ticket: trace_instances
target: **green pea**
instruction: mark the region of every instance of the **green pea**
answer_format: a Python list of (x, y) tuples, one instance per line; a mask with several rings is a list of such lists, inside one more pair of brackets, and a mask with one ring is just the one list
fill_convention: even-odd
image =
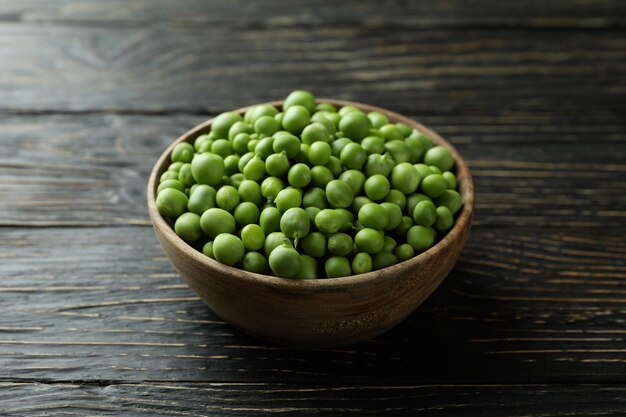
[(405, 240), (408, 232), (410, 228), (414, 225), (414, 222), (412, 218), (408, 216), (402, 216), (400, 224), (393, 230), (393, 233), (398, 239)]
[(292, 187), (299, 188), (303, 188), (307, 186), (311, 181), (311, 172), (310, 168), (306, 165), (302, 163), (299, 163), (292, 166), (289, 170), (287, 178), (289, 183)]
[(189, 187), (195, 183), (194, 177), (193, 177), (192, 173), (191, 164), (189, 163), (185, 163), (180, 169), (178, 173), (178, 179), (185, 187)]
[(241, 239), (246, 249), (252, 251), (257, 251), (262, 249), (264, 245), (265, 241), (265, 233), (262, 227), (257, 224), (248, 224), (242, 228), (241, 233)]
[(244, 133), (240, 133), (236, 135), (232, 141), (232, 147), (235, 152), (240, 155), (245, 155), (248, 151), (248, 144), (251, 140), (250, 134)]
[(346, 257), (340, 256), (332, 256), (326, 260), (324, 267), (325, 268), (326, 276), (329, 278), (334, 278), (348, 276), (352, 274), (350, 263)]
[(416, 131), (418, 130), (413, 130), (413, 131), (409, 137), (409, 138), (413, 138), (418, 140), (422, 146), (424, 152), (428, 150), (434, 146), (432, 140), (429, 136), (422, 132)]
[(205, 153), (196, 156), (191, 163), (191, 173), (196, 182), (200, 184), (216, 185), (220, 182), (225, 172), (225, 166), (224, 161), (219, 155)]
[(387, 202), (392, 203), (398, 206), (401, 210), (405, 208), (407, 200), (407, 199), (404, 193), (400, 191), (392, 188), (384, 199), (384, 202)]
[(279, 177), (284, 176), (288, 171), (290, 167), (290, 163), (287, 156), (285, 152), (282, 152), (273, 154), (268, 156), (265, 163), (265, 169), (268, 175)]
[(330, 133), (328, 128), (326, 124), (322, 122), (316, 121), (305, 127), (302, 131), (301, 137), (303, 143), (310, 145), (317, 142), (330, 142)]
[(433, 245), (434, 241), (434, 237), (431, 231), (426, 226), (415, 225), (410, 228), (407, 233), (406, 240), (409, 245), (416, 251), (423, 251), (429, 248)]
[(337, 112), (337, 110), (335, 106), (329, 103), (320, 103), (315, 106), (315, 111), (320, 111)]
[(170, 179), (164, 181), (160, 183), (157, 189), (157, 194), (159, 193), (164, 189), (168, 188), (172, 188), (182, 192), (186, 191), (185, 190), (185, 185), (182, 184), (179, 180), (175, 179)]
[(307, 254), (312, 256), (316, 258), (320, 258), (326, 255), (327, 239), (325, 235), (319, 232), (310, 232), (302, 241), (302, 250)]
[(215, 259), (213, 251), (213, 241), (208, 241), (210, 242), (205, 243), (202, 249), (203, 254), (213, 259)]
[(229, 212), (220, 208), (211, 208), (202, 213), (200, 221), (201, 227), (205, 234), (213, 238), (222, 233), (235, 233), (235, 219)]
[(225, 158), (233, 153), (231, 145), (229, 141), (225, 139), (218, 139), (212, 143), (210, 151), (214, 154), (218, 155), (223, 158)]
[(351, 111), (341, 117), (339, 124), (339, 130), (343, 132), (345, 136), (351, 139), (359, 141), (367, 136), (372, 125), (367, 115), (360, 111)]
[(404, 163), (410, 161), (411, 157), (411, 151), (408, 145), (402, 140), (392, 140), (385, 143), (385, 149), (391, 156), (396, 163)]
[(217, 192), (214, 188), (210, 186), (205, 184), (197, 185), (197, 186), (191, 194), (188, 201), (187, 207), (189, 211), (197, 214), (201, 215), (207, 210), (211, 208), (215, 208), (217, 205), (216, 200), (216, 196)]
[[(303, 141), (305, 141), (305, 136), (307, 142), (314, 142), (317, 140), (322, 140), (328, 143), (331, 139), (330, 135), (336, 135), (336, 124), (334, 123), (334, 119), (330, 113), (324, 111), (320, 111), (315, 113), (311, 117), (311, 124), (304, 129), (301, 135)], [(311, 137), (307, 131), (308, 128), (315, 123), (319, 123), (324, 125), (328, 134), (325, 138), (322, 134), (313, 136)], [(321, 139), (315, 139), (316, 137)]]
[(182, 192), (173, 188), (166, 188), (157, 195), (156, 204), (157, 211), (163, 216), (168, 217), (177, 217), (186, 212), (188, 200), (187, 196)]
[(375, 254), (379, 252), (383, 249), (384, 243), (384, 239), (382, 234), (378, 231), (371, 228), (366, 227), (357, 232), (355, 236), (354, 240), (360, 250), (366, 252), (370, 254)]
[(316, 107), (315, 101), (315, 97), (309, 92), (305, 90), (295, 90), (290, 93), (286, 98), (283, 104), (283, 110), (287, 110), (292, 107), (297, 105), (305, 107), (309, 112), (313, 113)]
[(396, 127), (399, 129), (403, 136), (405, 138), (410, 136), (413, 130), (411, 127), (404, 123), (396, 123)]
[(256, 152), (256, 148), (260, 141), (259, 139), (252, 138), (252, 136), (251, 135), (251, 139), (248, 143), (247, 148), (249, 152), (253, 152), (254, 153)]
[(333, 173), (325, 166), (314, 166), (311, 170), (311, 182), (313, 186), (325, 189), (328, 183), (334, 179)]
[(353, 274), (361, 274), (373, 271), (373, 265), (371, 255), (365, 252), (358, 252), (352, 260), (351, 267)]
[(270, 116), (274, 117), (279, 112), (277, 108), (270, 104), (260, 104), (252, 107), (247, 110), (244, 116), (244, 121), (250, 124), (250, 125), (254, 125), (256, 121), (259, 118), (263, 116)]
[(310, 229), (310, 221), (306, 212), (301, 207), (293, 207), (286, 210), (281, 217), (280, 224), (281, 231), (289, 238), (296, 239), (297, 244), (298, 239), (302, 238), (308, 234)]
[(188, 212), (178, 217), (175, 223), (174, 227), (176, 234), (184, 240), (188, 242), (193, 242), (201, 238), (203, 234), (200, 224), (200, 216), (194, 213)]
[(302, 163), (308, 165), (306, 166), (312, 165), (308, 157), (309, 145), (302, 143), (300, 145), (300, 149), (296, 156), (292, 159), (297, 163)]
[(373, 127), (377, 129), (381, 128), (381, 127), (390, 123), (388, 117), (381, 113), (376, 111), (372, 112), (371, 112), (367, 115)]
[(400, 129), (394, 124), (386, 124), (378, 128), (385, 139), (386, 143), (393, 140), (400, 140), (405, 139)]
[(376, 270), (382, 269), (393, 265), (399, 262), (395, 255), (391, 252), (386, 251), (382, 251), (374, 255), (373, 260), (373, 269)]
[(239, 161), (238, 164), (239, 171), (242, 172), (246, 164), (255, 156), (255, 152), (248, 152), (241, 156)]
[(456, 214), (459, 211), (463, 204), (462, 198), (458, 192), (453, 190), (446, 190), (442, 195), (435, 200), (437, 206), (444, 206), (448, 208), (452, 214)]
[(352, 188), (353, 195), (357, 196), (357, 195), (361, 194), (366, 178), (364, 174), (360, 171), (353, 169), (342, 172), (338, 179), (344, 181)]
[(343, 167), (341, 161), (337, 157), (333, 156), (332, 155), (329, 159), (329, 160), (325, 166), (329, 169), (335, 179), (337, 177), (343, 172)]
[(258, 206), (260, 206), (263, 202), (263, 198), (261, 186), (257, 182), (250, 180), (243, 180), (237, 189), (241, 202), (250, 202)]
[(197, 152), (204, 143), (209, 140), (208, 135), (206, 134), (204, 134), (199, 136), (194, 140), (193, 144), (194, 150)]
[(325, 165), (328, 161), (332, 153), (332, 149), (330, 145), (326, 142), (317, 141), (312, 143), (309, 148), (308, 153), (308, 157), (311, 164), (316, 165)]
[(429, 197), (423, 194), (419, 193), (414, 193), (410, 195), (409, 195), (407, 199), (406, 210), (406, 214), (410, 216), (412, 218), (414, 210), (418, 203), (422, 201), (432, 201)]
[(379, 230), (383, 230), (387, 226), (389, 219), (388, 214), (384, 207), (378, 204), (374, 203), (367, 203), (361, 207), (358, 213), (358, 220), (364, 227)]
[(304, 194), (302, 204), (304, 208), (312, 207), (316, 207), (320, 209), (326, 209), (328, 204), (325, 193), (323, 189), (316, 187), (308, 189)]
[(214, 142), (213, 140), (207, 140), (203, 142), (198, 146), (197, 154), (210, 153), (211, 151), (212, 146)]
[(371, 176), (365, 181), (364, 186), (365, 193), (367, 197), (374, 201), (378, 201), (384, 199), (390, 191), (390, 184), (388, 179), (384, 176), (380, 174), (376, 174)]
[(273, 149), (275, 153), (285, 152), (287, 157), (291, 159), (295, 158), (299, 152), (301, 143), (299, 139), (295, 136), (288, 133), (277, 135), (273, 143)]
[(283, 117), (282, 124), (285, 129), (286, 130), (293, 134), (300, 134), (303, 130), (310, 122), (310, 114), (309, 110), (305, 107), (298, 105), (293, 105), (286, 110)]
[(337, 232), (328, 237), (328, 250), (332, 255), (345, 256), (349, 254), (352, 250), (353, 242), (352, 238), (348, 234), (340, 232)]
[(282, 244), (287, 238), (284, 233), (280, 232), (273, 232), (266, 235), (264, 246), (264, 251), (266, 256), (268, 257), (274, 249)]
[(435, 229), (442, 232), (449, 230), (453, 226), (454, 220), (451, 212), (446, 206), (441, 206), (436, 208), (437, 217), (436, 221), (434, 225)]
[(377, 174), (386, 177), (390, 175), (392, 169), (395, 165), (395, 163), (391, 157), (387, 154), (383, 155), (377, 154), (372, 154), (367, 157), (364, 168), (364, 172), (367, 177), (370, 177)]
[(272, 116), (266, 115), (258, 118), (254, 124), (254, 131), (261, 135), (266, 136), (271, 136), (279, 130), (280, 126), (279, 122)]
[(392, 169), (391, 178), (391, 186), (405, 194), (411, 194), (418, 188), (420, 180), (419, 174), (416, 168), (411, 164), (407, 162), (401, 162)]
[(442, 175), (446, 181), (449, 190), (456, 190), (458, 185), (456, 177), (452, 172), (448, 171), (447, 171), (442, 174)]
[(215, 239), (213, 243), (213, 253), (217, 261), (229, 265), (233, 265), (242, 260), (245, 252), (245, 247), (239, 238), (229, 233), (220, 233)]
[(275, 138), (271, 136), (259, 140), (254, 149), (254, 152), (262, 159), (267, 159), (270, 155), (274, 153), (273, 146)]
[(323, 233), (330, 234), (334, 233), (340, 230), (343, 225), (345, 220), (343, 215), (339, 212), (335, 210), (331, 209), (323, 209), (316, 215), (315, 220), (315, 224), (317, 229)]
[(316, 207), (307, 207), (304, 209), (309, 219), (310, 223), (313, 224), (314, 224), (314, 220), (316, 216), (321, 210), (320, 208)]
[(175, 163), (171, 163), (168, 168), (167, 171), (178, 172), (180, 169), (184, 164), (183, 162), (173, 162)]
[(422, 180), (421, 189), (423, 193), (432, 198), (436, 198), (444, 194), (447, 188), (447, 183), (441, 174), (433, 174), (428, 176)]
[(440, 169), (436, 166), (432, 165), (429, 167), (434, 174), (438, 174), (441, 175), (442, 173), (441, 169)]
[(415, 224), (425, 226), (432, 226), (435, 222), (437, 218), (437, 213), (435, 205), (429, 201), (420, 201), (415, 207), (413, 211), (413, 217)]
[(240, 158), (238, 155), (228, 155), (224, 160), (225, 171), (226, 175), (231, 176), (239, 172), (238, 165)]
[(361, 141), (361, 145), (368, 155), (375, 154), (383, 154), (385, 151), (385, 143), (383, 139), (375, 136), (368, 136)]
[(280, 220), (282, 215), (279, 210), (275, 207), (265, 207), (261, 212), (259, 218), (259, 224), (267, 236), (268, 235), (273, 232), (280, 232)]
[(355, 143), (349, 143), (342, 148), (340, 158), (342, 163), (346, 168), (356, 170), (360, 170), (365, 162), (367, 157), (367, 153), (359, 144)]
[(255, 223), (258, 221), (260, 213), (258, 207), (254, 203), (248, 202), (241, 202), (234, 210), (234, 217), (237, 223), (241, 225), (247, 225)]
[(367, 197), (360, 195), (356, 197), (355, 197), (351, 206), (351, 210), (356, 213), (358, 214), (363, 205), (374, 202)]
[(422, 180), (428, 176), (433, 174), (434, 173), (430, 168), (430, 167), (424, 164), (418, 163), (419, 164), (414, 164), (414, 166), (417, 170)]
[(241, 173), (237, 173), (232, 175), (226, 185), (230, 185), (237, 189), (239, 188), (242, 183), (246, 180), (245, 175)]
[(327, 199), (331, 207), (339, 207), (344, 208), (349, 207), (352, 203), (353, 199), (353, 195), (352, 188), (345, 181), (339, 180), (331, 180), (326, 186), (325, 190)]
[(236, 121), (230, 128), (228, 132), (228, 139), (231, 143), (235, 137), (239, 134), (241, 133), (245, 133), (249, 134), (253, 132), (253, 129), (251, 125), (243, 121)]
[(344, 116), (350, 112), (361, 112), (361, 110), (354, 106), (348, 105), (341, 107), (338, 112), (339, 116), (343, 117)]
[(414, 257), (414, 250), (411, 245), (410, 245), (406, 243), (399, 245), (395, 248), (394, 253), (394, 254), (400, 263), (401, 262), (405, 261)]
[(454, 161), (448, 149), (442, 146), (434, 146), (426, 151), (424, 158), (424, 163), (428, 165), (433, 165), (438, 167), (442, 172), (450, 170), (454, 165)]
[(190, 144), (186, 142), (182, 142), (175, 145), (170, 156), (171, 162), (177, 162), (188, 163), (192, 160), (194, 153), (194, 147)]
[(211, 126), (212, 132), (214, 132), (217, 138), (228, 138), (228, 133), (232, 125), (239, 121), (243, 121), (242, 117), (236, 113), (230, 112), (226, 112), (217, 116), (213, 121)]
[(262, 196), (271, 201), (275, 200), (279, 192), (284, 189), (284, 184), (283, 180), (277, 177), (266, 177), (261, 184), (261, 192)]
[(218, 189), (216, 195), (216, 202), (218, 207), (230, 212), (234, 210), (240, 202), (240, 198), (238, 193), (236, 189), (230, 185), (226, 185)]
[(297, 274), (295, 278), (302, 279), (317, 279), (319, 274), (318, 273), (318, 265), (317, 260), (312, 257), (308, 255), (304, 254), (305, 255), (300, 255), (300, 270), (298, 274)]
[(261, 274), (265, 274), (267, 271), (269, 266), (266, 257), (260, 253), (255, 251), (251, 251), (246, 253), (243, 258), (241, 264), (243, 269), (250, 272)]
[(409, 163), (415, 164), (422, 160), (425, 151), (420, 142), (415, 138), (409, 137), (404, 139), (404, 141), (408, 147), (410, 151), (410, 156)]
[(400, 224), (402, 217), (402, 211), (398, 205), (388, 202), (384, 202), (379, 205), (386, 211), (388, 218), (387, 224), (384, 228), (385, 231), (390, 231), (396, 228)]
[(300, 255), (289, 243), (283, 242), (280, 246), (276, 247), (269, 255), (269, 265), (272, 271), (276, 276), (286, 278), (295, 278), (301, 270), (301, 259)]
[(255, 181), (259, 181), (265, 177), (265, 163), (259, 156), (255, 156), (246, 164), (243, 170), (243, 173), (246, 178), (247, 179)]
[(169, 180), (173, 179), (178, 180), (178, 171), (165, 171), (160, 177), (160, 183), (162, 183), (168, 180)]
[(335, 211), (337, 212), (342, 216), (343, 220), (342, 225), (339, 230), (343, 232), (352, 229), (354, 221), (354, 215), (349, 210), (342, 208), (336, 208)]
[(282, 213), (293, 207), (300, 207), (302, 203), (302, 196), (299, 190), (291, 187), (287, 187), (279, 192), (274, 201), (278, 210)]

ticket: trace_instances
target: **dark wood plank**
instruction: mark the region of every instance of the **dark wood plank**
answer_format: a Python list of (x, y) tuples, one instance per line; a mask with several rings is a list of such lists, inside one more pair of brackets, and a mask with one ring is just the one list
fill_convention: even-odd
[(367, 28), (340, 25), (313, 27), (306, 31), (297, 28), (240, 28), (207, 24), (198, 28), (172, 27), (109, 28), (3, 23), (0, 27), (0, 73), (4, 74), (0, 88), (0, 110), (26, 112), (103, 110), (165, 112), (171, 111), (213, 113), (257, 102), (283, 97), (294, 88), (307, 88), (322, 96), (356, 100), (411, 114), (493, 114), (576, 115), (581, 117), (624, 116), (626, 97), (623, 75), (626, 71), (626, 31), (529, 30), (438, 30)]
[(206, 308), (176, 274), (159, 247), (151, 229), (143, 227), (120, 227), (112, 228), (0, 228), (0, 308), (4, 314), (0, 330), (0, 378), (6, 381), (27, 380), (50, 381), (154, 381), (257, 382), (262, 381), (334, 384), (387, 384), (553, 382), (625, 382), (626, 354), (623, 323), (626, 318), (626, 247), (623, 229), (603, 231), (518, 228), (475, 228), (457, 266), (441, 287), (415, 314), (389, 333), (363, 344), (335, 349), (303, 350), (280, 348), (252, 339), (231, 328)]
[(623, 416), (626, 411), (626, 387), (622, 385), (498, 385), (476, 386), (457, 385), (445, 386), (346, 386), (322, 385), (310, 386), (271, 383), (243, 384), (216, 383), (212, 384), (169, 383), (165, 384), (116, 384), (104, 386), (86, 386), (78, 384), (0, 383), (0, 401), (3, 405), (3, 411), (13, 416), (33, 417), (55, 415), (103, 415), (164, 416), (257, 416), (280, 415), (315, 416), (415, 416), (448, 416), (461, 414), (468, 417), (505, 416), (549, 417), (554, 416)]
[(583, 28), (623, 26), (624, 22), (620, 17), (626, 13), (623, 3), (614, 1), (582, 0), (574, 3), (564, 0), (546, 2), (538, 0), (512, 3), (495, 1), (467, 2), (460, 0), (446, 0), (434, 2), (408, 2), (399, 0), (387, 1), (383, 4), (372, 0), (353, 2), (331, 2), (327, 0), (310, 0), (295, 7), (292, 3), (284, 0), (270, 0), (258, 5), (239, 0), (225, 2), (216, 0), (179, 0), (175, 2), (164, 0), (135, 0), (130, 8), (123, 0), (100, 2), (84, 0), (22, 0), (18, 2), (7, 1), (0, 3), (0, 19), (9, 21), (70, 23), (83, 25), (90, 24), (134, 24), (149, 25), (167, 23), (191, 25), (224, 24), (261, 24), (273, 27), (279, 26), (340, 25), (352, 24), (370, 26), (395, 26), (423, 28), (442, 27), (470, 27), (481, 26)]
[[(475, 178), (477, 197), (476, 225), (530, 225), (620, 227), (626, 219), (626, 147), (624, 120), (613, 118), (579, 120), (541, 117), (426, 116), (415, 117), (436, 129), (456, 145), (469, 162)], [(162, 150), (180, 134), (208, 116), (124, 116), (107, 114), (73, 116), (0, 116), (0, 225), (84, 225), (149, 224), (145, 202), (145, 189), (150, 170)]]

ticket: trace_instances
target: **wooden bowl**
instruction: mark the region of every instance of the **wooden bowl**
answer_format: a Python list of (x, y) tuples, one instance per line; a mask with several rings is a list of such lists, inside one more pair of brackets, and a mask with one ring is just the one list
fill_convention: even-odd
[[(210, 132), (211, 119), (185, 133), (166, 149), (157, 162), (150, 176), (147, 193), (149, 214), (157, 236), (169, 259), (185, 281), (215, 313), (233, 326), (253, 336), (282, 345), (313, 347), (328, 347), (350, 344), (368, 339), (383, 333), (399, 323), (418, 307), (438, 286), (453, 267), (469, 234), (474, 205), (474, 194), (471, 176), (468, 168), (458, 152), (440, 136), (417, 122), (396, 113), (368, 105), (348, 101), (324, 99), (318, 102), (327, 102), (339, 106), (352, 105), (366, 112), (377, 111), (383, 113), (393, 122), (402, 122), (429, 135), (435, 143), (447, 147), (455, 160), (460, 193), (465, 204), (457, 214), (454, 227), (432, 248), (407, 261), (369, 273), (339, 278), (312, 280), (293, 280), (252, 273), (222, 264), (204, 255), (183, 241), (156, 209), (155, 198), (160, 176), (168, 167), (170, 153), (176, 144), (183, 141), (192, 142), (199, 135)], [(234, 111), (243, 115), (247, 107)], [(282, 100), (271, 103), (280, 108)]]

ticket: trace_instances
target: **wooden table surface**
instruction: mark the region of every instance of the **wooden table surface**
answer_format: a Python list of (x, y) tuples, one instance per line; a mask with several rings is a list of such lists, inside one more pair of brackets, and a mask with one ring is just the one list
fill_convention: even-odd
[[(626, 416), (626, 2), (611, 0), (531, 0), (518, 2), (445, 0), (435, 2), (310, 0), (299, 4), (285, 1), (115, 0), (0, 0), (0, 415), (23, 416), (253, 416), (279, 415), (561, 416)], [(319, 96), (363, 101), (409, 115), (437, 130), (459, 149), (472, 168), (477, 191), (476, 217), (470, 240), (456, 267), (435, 294), (401, 325), (384, 335), (356, 346), (319, 350), (285, 349), (257, 341), (228, 326), (200, 302), (176, 274), (160, 248), (148, 220), (145, 201), (146, 178), (159, 153), (182, 132), (220, 111), (283, 97), (294, 88), (307, 88)]]

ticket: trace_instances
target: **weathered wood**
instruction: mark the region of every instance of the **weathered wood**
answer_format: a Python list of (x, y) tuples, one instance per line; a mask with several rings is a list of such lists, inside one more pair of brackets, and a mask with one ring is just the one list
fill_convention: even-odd
[(475, 228), (457, 266), (431, 298), (403, 323), (385, 335), (358, 345), (337, 349), (300, 350), (278, 348), (246, 336), (228, 326), (202, 304), (193, 292), (182, 282), (164, 256), (151, 229), (144, 227), (118, 227), (114, 228), (90, 228), (0, 229), (0, 308), (3, 313), (0, 328), (0, 378), (6, 381), (27, 380), (50, 381), (221, 381), (362, 384), (388, 384), (536, 382), (582, 381), (591, 382), (624, 382), (626, 299), (626, 248), (623, 230), (587, 231), (583, 229)]
[[(611, 117), (596, 120), (571, 118), (562, 120), (546, 117), (420, 116), (415, 118), (434, 128), (456, 146), (466, 159), (473, 173), (477, 194), (476, 225), (531, 225), (620, 227), (626, 219), (626, 146), (624, 121)], [(145, 191), (148, 175), (159, 154), (180, 134), (209, 117), (201, 115), (157, 116), (126, 116), (110, 114), (74, 115), (0, 116), (0, 225), (85, 225), (148, 224)]]
[(0, 110), (25, 112), (48, 111), (124, 110), (158, 112), (217, 112), (258, 102), (282, 98), (294, 88), (308, 88), (321, 97), (342, 98), (371, 104), (408, 114), (568, 114), (590, 117), (624, 114), (626, 96), (623, 87), (623, 75), (626, 71), (626, 32), (527, 30), (438, 30), (367, 28), (340, 25), (313, 27), (306, 31), (297, 28), (236, 28), (209, 24), (196, 28), (110, 28), (2, 23), (0, 27)]
[(242, 384), (215, 383), (211, 384), (171, 383), (114, 384), (103, 386), (66, 383), (57, 384), (25, 383), (0, 383), (0, 401), (3, 405), (3, 412), (16, 416), (36, 417), (53, 415), (99, 415), (168, 416), (247, 416), (289, 415), (306, 416), (448, 416), (461, 414), (468, 417), (501, 416), (577, 416), (586, 417), (594, 415), (611, 416), (623, 416), (626, 411), (626, 385), (512, 385), (388, 386), (381, 385), (355, 386), (320, 385), (308, 386), (269, 383)]

